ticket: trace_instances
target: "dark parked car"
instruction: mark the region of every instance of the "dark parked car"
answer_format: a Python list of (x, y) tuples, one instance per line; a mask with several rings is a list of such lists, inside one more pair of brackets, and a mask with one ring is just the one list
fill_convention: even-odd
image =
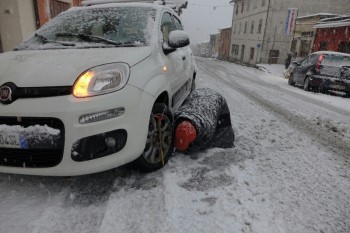
[(350, 54), (341, 53), (335, 52), (324, 51), (320, 51), (311, 54), (299, 62), (293, 62), (294, 67), (291, 72), (289, 79), (288, 84), (292, 85), (301, 86), (307, 91), (312, 90), (316, 92), (326, 92), (330, 90), (343, 92), (350, 96)]

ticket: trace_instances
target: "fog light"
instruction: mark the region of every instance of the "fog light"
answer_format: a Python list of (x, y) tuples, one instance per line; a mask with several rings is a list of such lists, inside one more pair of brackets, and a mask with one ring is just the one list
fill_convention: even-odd
[(91, 123), (105, 120), (118, 117), (124, 114), (125, 113), (125, 109), (123, 108), (118, 108), (116, 109), (108, 110), (100, 112), (88, 114), (84, 115), (79, 118), (79, 123), (82, 124)]

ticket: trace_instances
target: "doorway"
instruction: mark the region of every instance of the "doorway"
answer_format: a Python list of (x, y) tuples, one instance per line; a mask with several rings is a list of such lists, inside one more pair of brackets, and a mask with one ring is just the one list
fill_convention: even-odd
[(244, 56), (245, 46), (246, 45), (242, 45), (241, 48), (241, 55), (240, 60), (242, 64), (243, 62)]

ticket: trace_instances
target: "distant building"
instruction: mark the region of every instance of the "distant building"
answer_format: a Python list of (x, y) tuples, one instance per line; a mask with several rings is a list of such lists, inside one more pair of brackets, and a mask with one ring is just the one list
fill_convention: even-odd
[(0, 52), (12, 50), (14, 48), (38, 28), (55, 16), (73, 6), (79, 5), (82, 0), (0, 0)]
[(216, 56), (217, 56), (217, 55), (219, 51), (220, 36), (219, 32), (218, 34), (211, 34), (210, 37), (210, 50), (211, 48), (210, 54)]
[(296, 24), (294, 33), (294, 37), (292, 41), (291, 48), (291, 50), (296, 56), (300, 57), (304, 57), (311, 53), (313, 50), (314, 41), (315, 37), (316, 30), (314, 27), (317, 23), (319, 21), (322, 19), (334, 17), (339, 16), (335, 14), (325, 13), (317, 13), (319, 14), (307, 15), (309, 16), (298, 17), (296, 20)]
[(229, 28), (221, 29), (220, 32), (220, 39), (218, 55), (218, 59), (223, 60), (229, 60), (230, 51), (231, 33), (231, 27)]
[(293, 38), (294, 23), (286, 24), (288, 10), (295, 13), (289, 15), (292, 23), (298, 15), (300, 17), (321, 12), (331, 12), (335, 14), (345, 14), (350, 12), (350, 7), (349, 0), (267, 0), (231, 0), (234, 5), (232, 25), (231, 42), (230, 60), (238, 62), (253, 64), (260, 63), (284, 63), (288, 52), (290, 51)]
[(346, 53), (350, 53), (350, 15), (344, 15), (338, 17), (326, 19), (320, 21), (315, 25), (316, 33), (314, 45), (314, 51), (319, 51), (324, 50), (340, 52)]

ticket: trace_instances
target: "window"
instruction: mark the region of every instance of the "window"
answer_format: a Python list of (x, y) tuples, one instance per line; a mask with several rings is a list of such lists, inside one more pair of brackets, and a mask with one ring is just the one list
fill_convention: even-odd
[(164, 13), (163, 18), (162, 16), (161, 30), (163, 34), (163, 36), (164, 42), (168, 42), (169, 38), (169, 36), (170, 32), (176, 30), (176, 27), (174, 23), (173, 22), (172, 17), (170, 13)]
[(236, 29), (237, 25), (235, 24), (233, 28), (233, 34), (236, 34)]
[(254, 47), (251, 47), (250, 52), (250, 60), (253, 60), (254, 59), (254, 55), (255, 51)]
[(177, 30), (183, 30), (183, 27), (179, 19), (177, 19), (174, 15), (174, 19), (175, 25)]
[(348, 53), (350, 53), (350, 42), (346, 42), (342, 41), (341, 43), (340, 41), (339, 48), (339, 52)]
[(241, 13), (243, 13), (244, 9), (244, 2), (242, 2)]
[(266, 0), (262, 0), (262, 2), (261, 6), (264, 7), (266, 3)]
[(238, 15), (239, 8), (239, 4), (237, 2), (236, 11), (236, 15)]
[(257, 7), (257, 1), (259, 0), (254, 0), (254, 9), (258, 8)]
[(238, 34), (241, 34), (241, 23), (239, 23), (239, 29)]
[(250, 0), (247, 0), (247, 13), (250, 9)]
[(239, 45), (237, 45), (233, 44), (231, 50), (231, 54), (238, 55), (239, 49)]
[(254, 23), (256, 22), (252, 21), (251, 24), (251, 29), (250, 33), (253, 34), (254, 30)]
[(247, 26), (248, 22), (245, 22), (244, 30), (244, 34), (248, 33), (247, 32)]
[(328, 51), (327, 47), (328, 49), (328, 45), (326, 41), (322, 41), (321, 43), (320, 41), (320, 50), (326, 51), (327, 49)]
[(262, 28), (262, 19), (260, 19), (259, 22), (258, 28), (258, 32), (260, 35)]

